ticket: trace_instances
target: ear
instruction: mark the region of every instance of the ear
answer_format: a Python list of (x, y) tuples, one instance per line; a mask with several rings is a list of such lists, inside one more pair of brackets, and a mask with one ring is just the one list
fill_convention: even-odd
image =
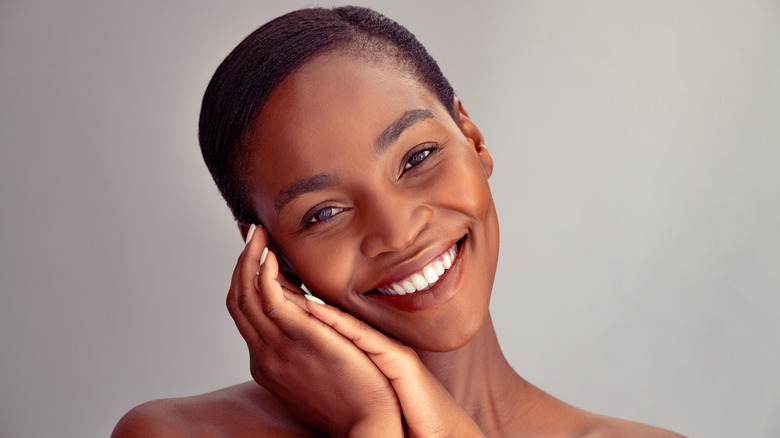
[(485, 145), (484, 138), (479, 130), (471, 120), (461, 101), (456, 96), (455, 101), (457, 106), (460, 120), (460, 128), (465, 137), (472, 141), (484, 171), (488, 179), (491, 175), (493, 170), (493, 160), (486, 146)]

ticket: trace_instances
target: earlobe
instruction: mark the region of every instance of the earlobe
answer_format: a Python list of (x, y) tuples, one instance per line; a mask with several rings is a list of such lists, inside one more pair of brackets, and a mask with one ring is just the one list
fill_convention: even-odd
[(492, 157), (489, 152), (488, 148), (483, 144), (477, 145), (477, 153), (482, 166), (485, 173), (488, 178), (492, 175), (493, 167), (493, 161)]
[(485, 173), (489, 177), (491, 176), (493, 168), (493, 160), (486, 146), (485, 145), (484, 138), (480, 131), (471, 120), (461, 101), (456, 96), (455, 101), (460, 119), (460, 127), (463, 134), (473, 142), (476, 151)]

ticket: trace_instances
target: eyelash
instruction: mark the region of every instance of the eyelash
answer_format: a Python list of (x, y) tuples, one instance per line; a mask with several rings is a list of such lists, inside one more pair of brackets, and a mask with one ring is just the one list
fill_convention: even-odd
[[(441, 145), (435, 144), (427, 144), (424, 148), (416, 150), (410, 153), (402, 170), (402, 174), (424, 162), (427, 159), (439, 149)], [(326, 222), (347, 209), (343, 207), (328, 206), (314, 211), (312, 215), (305, 217), (303, 224), (303, 229), (321, 222)], [(330, 210), (331, 212), (327, 217), (321, 218), (317, 218), (320, 214)], [(421, 153), (422, 155), (418, 162), (414, 163), (410, 162)]]
[[(304, 226), (309, 226), (315, 224), (319, 222), (324, 222), (328, 220), (337, 214), (341, 213), (343, 211), (347, 208), (340, 207), (336, 207), (330, 206), (331, 207), (326, 207), (318, 210), (313, 213), (305, 222)], [(327, 217), (319, 219), (318, 217), (320, 213), (324, 212), (329, 210), (333, 210), (336, 212), (331, 212)]]
[[(436, 144), (426, 144), (424, 148), (413, 151), (408, 157), (404, 166), (402, 173), (404, 173), (408, 170), (413, 168), (425, 161), (429, 157), (440, 149), (440, 145)], [(413, 158), (420, 154), (424, 154), (419, 162), (412, 164), (411, 162)]]

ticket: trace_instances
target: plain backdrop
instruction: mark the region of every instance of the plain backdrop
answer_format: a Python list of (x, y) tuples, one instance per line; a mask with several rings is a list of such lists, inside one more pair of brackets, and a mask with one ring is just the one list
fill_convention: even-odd
[[(497, 164), (491, 181), (500, 217), (502, 245), (492, 310), (505, 353), (522, 376), (561, 399), (590, 411), (642, 421), (698, 437), (780, 437), (780, 2), (769, 0), (541, 0), (501, 2), (409, 1), (364, 1), (411, 29), (437, 59), (485, 137)], [(106, 437), (124, 412), (148, 399), (196, 394), (250, 379), (246, 349), (223, 305), (242, 240), (201, 159), (196, 136), (200, 98), (216, 66), (244, 36), (273, 17), (317, 1), (106, 1), (2, 0), (0, 12), (0, 437)]]

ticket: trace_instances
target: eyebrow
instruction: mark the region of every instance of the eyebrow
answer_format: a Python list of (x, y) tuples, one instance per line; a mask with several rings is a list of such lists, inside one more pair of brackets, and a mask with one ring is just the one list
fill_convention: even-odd
[(303, 179), (286, 186), (281, 189), (274, 203), (277, 214), (284, 205), (306, 193), (324, 189), (340, 183), (339, 177), (333, 174), (320, 174)]
[(377, 138), (375, 142), (375, 149), (380, 155), (392, 144), (399, 138), (404, 131), (419, 122), (428, 119), (434, 119), (436, 118), (432, 112), (426, 109), (417, 109), (407, 111), (387, 127)]
[[(316, 175), (293, 183), (282, 188), (274, 203), (277, 214), (288, 203), (304, 194), (323, 189), (339, 184), (340, 180), (337, 175), (324, 173)], [(421, 121), (428, 119), (436, 119), (435, 115), (429, 110), (425, 109), (417, 109), (407, 111), (389, 125), (377, 138), (375, 142), (375, 148), (380, 155), (400, 137), (403, 132)]]

